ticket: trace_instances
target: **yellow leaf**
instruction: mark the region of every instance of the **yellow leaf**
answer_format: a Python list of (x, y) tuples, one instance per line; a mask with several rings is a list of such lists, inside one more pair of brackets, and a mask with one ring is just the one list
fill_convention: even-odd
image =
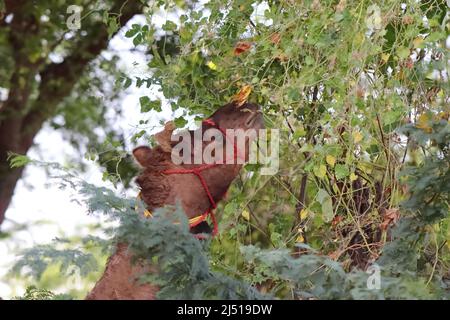
[(429, 125), (430, 117), (429, 118), (428, 114), (425, 113), (421, 115), (420, 115), (417, 121), (416, 126), (418, 128), (428, 133), (432, 133), (432, 129)]
[(384, 54), (381, 54), (381, 60), (385, 63), (387, 63), (388, 59), (389, 61), (390, 54), (386, 53), (382, 53)]
[(297, 233), (298, 231), (298, 235), (296, 241), (298, 243), (304, 243), (305, 241), (305, 240), (303, 236), (303, 230), (302, 228), (298, 228)]
[(235, 102), (236, 103), (238, 107), (244, 104), (247, 100), (252, 90), (252, 87), (249, 85), (244, 85), (241, 89), (233, 98), (233, 102)]
[(331, 167), (335, 167), (334, 166), (336, 162), (336, 158), (335, 157), (331, 155), (327, 155), (326, 157), (326, 161)]
[(245, 209), (244, 209), (241, 214), (244, 219), (248, 221), (250, 220), (250, 213)]
[(450, 112), (441, 112), (438, 114), (438, 118), (443, 119), (441, 120), (445, 120), (449, 119), (450, 115)]
[(356, 44), (360, 44), (364, 41), (365, 37), (363, 34), (364, 33), (357, 33), (354, 37), (354, 38)]
[(317, 177), (322, 178), (324, 178), (326, 175), (327, 169), (326, 171), (326, 166), (322, 164), (318, 167), (314, 168), (314, 173)]
[(362, 140), (363, 136), (359, 131), (356, 131), (352, 133), (353, 139), (355, 143), (359, 143)]
[(215, 70), (213, 71), (217, 70), (217, 66), (214, 62), (210, 61), (206, 64), (211, 70)]
[(350, 175), (350, 180), (353, 181), (357, 180), (358, 176), (354, 173), (352, 172)]
[(306, 209), (302, 209), (299, 214), (300, 219), (303, 220), (307, 218), (308, 214), (308, 210)]
[(425, 40), (421, 37), (417, 37), (413, 40), (413, 44), (414, 48), (419, 48), (424, 41)]
[(372, 164), (367, 162), (359, 162), (357, 166), (357, 168), (364, 172), (368, 174), (370, 174), (372, 173), (374, 168)]

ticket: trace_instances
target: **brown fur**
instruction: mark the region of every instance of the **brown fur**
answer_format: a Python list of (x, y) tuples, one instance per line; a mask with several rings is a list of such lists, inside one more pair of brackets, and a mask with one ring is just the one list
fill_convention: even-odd
[[(136, 159), (143, 168), (143, 171), (136, 180), (141, 189), (142, 198), (150, 211), (165, 205), (173, 205), (179, 200), (187, 216), (191, 218), (205, 212), (211, 205), (198, 177), (191, 174), (177, 174), (163, 175), (162, 171), (168, 169), (192, 168), (200, 165), (183, 165), (177, 166), (171, 162), (170, 148), (174, 146), (167, 141), (173, 129), (173, 125), (165, 125), (165, 131), (157, 135), (157, 140), (160, 145), (152, 149), (145, 147), (136, 148), (133, 152)], [(120, 244), (114, 254), (109, 259), (104, 273), (86, 299), (154, 299), (159, 288), (150, 284), (138, 284), (136, 278), (144, 272), (158, 272), (155, 268), (138, 263), (133, 265), (131, 261), (132, 255), (129, 251), (126, 244)], [(222, 128), (247, 129), (252, 128), (256, 129), (263, 128), (263, 121), (257, 105), (247, 103), (239, 107), (231, 103), (222, 107), (211, 116), (215, 123)], [(215, 201), (220, 201), (243, 165), (235, 164), (224, 164), (205, 170), (202, 174)], [(248, 123), (251, 116), (255, 118), (254, 122)], [(203, 124), (203, 130), (208, 128), (208, 124)], [(248, 155), (248, 144), (245, 151), (246, 158)]]

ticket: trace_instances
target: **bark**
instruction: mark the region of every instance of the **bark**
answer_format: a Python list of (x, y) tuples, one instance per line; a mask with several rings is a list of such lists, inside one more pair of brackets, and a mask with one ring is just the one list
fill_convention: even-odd
[[(29, 9), (23, 8), (31, 2), (19, 0), (6, 0), (6, 15), (13, 14), (14, 18), (10, 24), (2, 23), (0, 27), (9, 27), (9, 41), (13, 49), (14, 69), (10, 79), (10, 84), (8, 98), (0, 107), (0, 224), (4, 221), (5, 213), (11, 201), (16, 184), (22, 175), (23, 169), (10, 169), (7, 159), (8, 152), (26, 154), (32, 145), (35, 137), (47, 120), (54, 116), (60, 102), (70, 93), (89, 63), (107, 47), (109, 40), (107, 29), (103, 22), (82, 22), (82, 29), (88, 33), (84, 35), (80, 34), (74, 38), (75, 44), (73, 49), (63, 62), (46, 64), (45, 58), (31, 63), (25, 51), (25, 44), (33, 37), (39, 37), (39, 22), (34, 18)], [(141, 12), (142, 6), (139, 0), (131, 0), (124, 5), (123, 1), (116, 1), (111, 11), (117, 13), (122, 12), (119, 21), (120, 26), (124, 26), (134, 15)], [(29, 100), (36, 82), (36, 75), (39, 75), (38, 94), (36, 98)]]

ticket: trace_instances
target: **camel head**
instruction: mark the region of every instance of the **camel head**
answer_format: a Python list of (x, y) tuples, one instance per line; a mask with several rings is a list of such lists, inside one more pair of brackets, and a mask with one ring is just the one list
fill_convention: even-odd
[[(167, 205), (173, 205), (180, 201), (183, 208), (189, 218), (197, 216), (210, 208), (212, 203), (198, 177), (193, 174), (165, 174), (170, 171), (194, 169), (206, 165), (203, 161), (199, 163), (193, 163), (194, 157), (187, 163), (176, 164), (172, 161), (171, 152), (177, 145), (172, 136), (176, 126), (169, 122), (162, 132), (156, 134), (155, 138), (159, 145), (153, 148), (142, 146), (133, 150), (134, 156), (143, 169), (141, 174), (135, 179), (141, 190), (142, 199), (150, 210)], [(225, 133), (226, 129), (236, 129), (247, 130), (252, 129), (256, 132), (264, 127), (263, 119), (260, 106), (252, 103), (244, 103), (240, 105), (233, 102), (223, 106), (213, 113), (210, 117), (203, 121), (202, 127), (196, 130), (184, 132), (185, 136), (190, 137), (192, 147), (199, 136), (203, 138), (199, 144), (205, 147), (215, 140), (204, 141), (202, 134), (196, 136), (196, 131), (200, 130), (204, 132), (208, 129), (215, 128)], [(243, 165), (235, 163), (233, 164), (221, 164), (202, 171), (202, 175), (212, 196), (214, 203), (220, 201)], [(244, 154), (244, 158), (248, 160), (249, 144), (254, 137), (245, 137), (245, 146), (238, 151)], [(227, 135), (222, 140), (224, 152), (228, 143), (236, 143), (237, 139), (229, 139)]]
[(239, 106), (237, 103), (232, 102), (223, 106), (213, 113), (210, 117), (216, 124), (219, 127), (226, 129), (244, 129), (242, 130), (254, 129), (256, 130), (264, 128), (264, 124), (263, 120), (261, 107), (259, 105), (251, 103), (245, 103)]

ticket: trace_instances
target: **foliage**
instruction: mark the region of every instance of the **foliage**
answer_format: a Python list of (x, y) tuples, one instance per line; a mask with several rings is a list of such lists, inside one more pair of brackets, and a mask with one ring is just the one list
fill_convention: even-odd
[[(314, 255), (305, 255), (295, 258), (286, 250), (263, 251), (254, 247), (243, 248), (244, 254), (257, 263), (266, 265), (278, 278), (286, 281), (296, 290), (301, 291), (297, 294), (302, 298), (317, 297), (331, 299), (359, 299), (388, 298), (392, 299), (431, 298), (450, 298), (449, 252), (448, 239), (450, 180), (450, 123), (446, 114), (428, 117), (426, 127), (410, 124), (401, 129), (409, 138), (411, 143), (417, 143), (416, 147), (424, 151), (424, 157), (418, 166), (410, 166), (404, 169), (401, 175), (405, 178), (408, 189), (408, 199), (401, 204), (404, 214), (392, 231), (392, 239), (384, 246), (381, 257), (376, 262), (383, 272), (381, 290), (368, 290), (363, 284), (368, 275), (358, 269), (346, 274), (341, 265), (325, 257)], [(430, 239), (434, 235), (434, 242)], [(433, 280), (433, 286), (429, 285)]]
[[(39, 278), (48, 267), (50, 263), (55, 263), (60, 264), (60, 270), (61, 274), (67, 273), (67, 275), (73, 274), (75, 272), (74, 268), (78, 268), (81, 276), (84, 276), (98, 267), (94, 258), (91, 254), (86, 254), (78, 250), (65, 249), (59, 250), (55, 249), (56, 245), (54, 242), (53, 244), (43, 245), (39, 245), (27, 250), (23, 251), (19, 257), (20, 260), (13, 267), (12, 272), (21, 273), (22, 275), (27, 276), (27, 271), (23, 272), (22, 268), (30, 265), (34, 267), (28, 271), (34, 278)], [(55, 240), (56, 244), (61, 240)]]
[(381, 279), (381, 288), (375, 290), (367, 287), (368, 274), (361, 270), (345, 271), (341, 264), (326, 257), (315, 254), (303, 255), (297, 258), (292, 256), (288, 250), (284, 249), (265, 251), (252, 246), (248, 246), (241, 249), (248, 260), (258, 264), (262, 264), (280, 279), (286, 282), (290, 290), (287, 295), (281, 297), (289, 299), (368, 299), (407, 299), (428, 298), (432, 297), (426, 288), (425, 283), (410, 275), (399, 277), (394, 277), (383, 275)]
[[(223, 209), (221, 248), (230, 251), (222, 253), (217, 245), (215, 261), (224, 262), (224, 268), (234, 265), (232, 272), (243, 266), (237, 245), (224, 245), (223, 241), (257, 242), (267, 248), (292, 247), (298, 242), (305, 242), (320, 252), (334, 256), (346, 264), (347, 270), (355, 266), (363, 268), (379, 257), (387, 238), (385, 227), (389, 213), (398, 212), (400, 200), (405, 196), (398, 178), (399, 171), (411, 152), (397, 128), (409, 122), (415, 122), (426, 112), (437, 113), (445, 110), (449, 92), (445, 43), (448, 32), (445, 1), (428, 2), (400, 1), (381, 2), (341, 1), (241, 1), (210, 1), (201, 6), (185, 7), (178, 20), (166, 21), (161, 30), (151, 23), (133, 26), (126, 36), (142, 46), (156, 38), (175, 37), (170, 43), (170, 49), (162, 52), (149, 45), (151, 74), (144, 80), (159, 87), (165, 99), (141, 97), (142, 111), (157, 110), (163, 102), (169, 103), (172, 109), (194, 116), (207, 115), (218, 105), (227, 102), (234, 93), (245, 84), (253, 85), (252, 99), (263, 106), (267, 126), (283, 130), (280, 145), (280, 171), (274, 176), (261, 176), (255, 166), (247, 166), (250, 177), (244, 174), (231, 193), (230, 200)], [(169, 1), (157, 2), (145, 12), (149, 22), (162, 6), (166, 12), (175, 14), (179, 4)], [(245, 212), (250, 213), (250, 222), (240, 215)]]
[(31, 286), (27, 287), (25, 292), (23, 296), (19, 297), (15, 297), (14, 299), (19, 300), (70, 300), (70, 296), (62, 294), (62, 295), (58, 294), (54, 294), (53, 292), (43, 289), (39, 289), (34, 286)]
[[(415, 144), (416, 151), (420, 149), (424, 156), (417, 165), (406, 167), (402, 174), (406, 181), (408, 188), (409, 198), (402, 204), (405, 213), (403, 218), (393, 232), (393, 241), (385, 246), (381, 260), (383, 264), (392, 268), (398, 268), (398, 264), (406, 270), (429, 276), (428, 282), (434, 279), (448, 290), (450, 286), (449, 261), (448, 254), (450, 249), (448, 245), (450, 212), (449, 207), (450, 183), (450, 124), (448, 120), (448, 115), (441, 114), (437, 116), (430, 116), (426, 122), (426, 127), (419, 125), (406, 125), (402, 130), (410, 139), (410, 143)], [(441, 118), (446, 115), (447, 119)]]
[[(140, 280), (160, 284), (159, 298), (182, 299), (203, 299), (207, 298), (232, 299), (254, 299), (269, 298), (241, 280), (237, 280), (213, 270), (209, 262), (210, 241), (200, 242), (189, 233), (187, 220), (181, 209), (168, 207), (156, 211), (153, 219), (148, 219), (136, 214), (133, 209), (135, 200), (129, 200), (115, 195), (111, 190), (100, 188), (85, 182), (69, 174), (61, 176), (64, 183), (70, 176), (71, 186), (76, 187), (92, 213), (96, 212), (108, 215), (111, 219), (120, 221), (118, 228), (114, 230), (114, 242), (128, 243), (136, 258), (145, 260), (157, 266), (160, 271), (156, 274), (145, 274)], [(383, 262), (384, 255), (379, 262), (383, 271), (381, 291), (367, 288), (368, 274), (360, 269), (346, 272), (341, 263), (319, 254), (306, 245), (299, 245), (310, 252), (294, 258), (288, 249), (262, 250), (254, 246), (242, 246), (240, 249), (247, 264), (259, 267), (259, 273), (268, 275), (271, 282), (283, 281), (285, 285), (272, 288), (271, 293), (284, 298), (306, 299), (310, 298), (333, 299), (398, 299), (448, 297), (448, 289), (434, 286), (430, 287), (418, 273), (403, 269), (404, 263), (399, 263), (395, 269), (384, 268), (400, 261), (390, 256)], [(63, 262), (62, 270), (68, 270), (66, 262), (72, 261), (83, 272), (87, 272), (92, 265), (92, 259), (77, 250), (58, 250), (53, 246), (44, 246), (40, 245), (25, 252), (14, 268), (17, 273), (26, 266), (30, 268), (32, 275), (38, 278), (42, 273), (46, 256)], [(394, 236), (393, 241), (386, 246), (388, 253), (396, 250), (396, 255), (403, 258), (412, 252), (412, 248), (399, 254), (398, 248), (404, 248), (404, 242), (417, 233), (413, 228), (404, 229), (401, 222), (397, 228), (403, 232), (400, 237)], [(24, 298), (33, 298), (34, 295), (25, 294)], [(99, 239), (89, 237), (87, 241), (95, 241)], [(422, 220), (417, 219), (417, 225)], [(404, 205), (408, 207), (408, 200)], [(429, 222), (425, 220), (423, 225)]]
[[(133, 212), (135, 201), (117, 195), (115, 191), (96, 187), (79, 180), (77, 174), (62, 174), (64, 185), (79, 188), (91, 212), (99, 212), (120, 223), (117, 228), (107, 230), (114, 242), (125, 240), (137, 256), (155, 263), (161, 271), (157, 278), (147, 274), (141, 280), (156, 282), (161, 285), (160, 298), (199, 298), (369, 299), (450, 298), (449, 191), (450, 186), (448, 52), (446, 45), (449, 23), (445, 1), (291, 1), (211, 1), (204, 4), (162, 1), (154, 1), (145, 8), (146, 23), (131, 25), (125, 35), (134, 46), (148, 50), (150, 71), (147, 77), (135, 77), (125, 72), (115, 75), (116, 84), (125, 90), (134, 84), (138, 88), (158, 88), (161, 95), (146, 95), (139, 98), (143, 120), (138, 124), (147, 125), (145, 114), (171, 107), (178, 127), (186, 126), (188, 117), (203, 118), (225, 102), (242, 86), (250, 84), (253, 88), (251, 99), (263, 107), (267, 127), (281, 129), (279, 172), (272, 176), (261, 176), (258, 165), (248, 165), (231, 190), (226, 202), (220, 204), (220, 236), (203, 244), (189, 235), (185, 218), (177, 207), (161, 209), (154, 219), (145, 220)], [(127, 156), (122, 147), (125, 140), (111, 134), (102, 146), (106, 161), (113, 162), (104, 177), (117, 183), (134, 175), (132, 170), (117, 171), (117, 163)], [(381, 271), (381, 290), (368, 290), (366, 269), (375, 263)], [(163, 11), (168, 18), (159, 29), (154, 18)], [(146, 133), (139, 128), (130, 141), (135, 141)], [(100, 159), (102, 152), (93, 151), (87, 158)], [(29, 162), (23, 158), (13, 158), (15, 166)]]

